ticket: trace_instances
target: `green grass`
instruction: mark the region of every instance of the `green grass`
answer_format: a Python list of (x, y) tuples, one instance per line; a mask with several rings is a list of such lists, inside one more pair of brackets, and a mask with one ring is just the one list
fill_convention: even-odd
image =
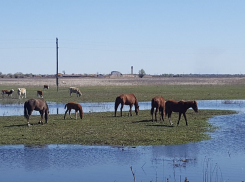
[[(179, 144), (191, 142), (195, 142), (208, 139), (207, 131), (214, 131), (214, 128), (206, 121), (211, 117), (215, 115), (229, 114), (234, 113), (229, 111), (201, 111), (197, 114), (190, 110), (187, 115), (189, 127), (185, 126), (184, 117), (180, 122), (180, 126), (169, 127), (169, 123), (166, 121), (163, 123), (157, 122), (150, 122), (150, 111), (140, 111), (139, 116), (127, 117), (113, 117), (114, 114), (109, 112), (103, 113), (85, 113), (84, 120), (63, 120), (63, 115), (50, 115), (49, 124), (39, 125), (36, 124), (40, 116), (31, 116), (31, 123), (35, 123), (31, 127), (27, 127), (26, 121), (23, 116), (15, 117), (0, 117), (0, 145), (9, 144), (74, 144), (97, 145), (160, 145)], [(155, 96), (163, 96), (165, 100), (169, 99), (182, 100), (206, 100), (229, 99), (245, 99), (245, 85), (151, 85), (147, 86), (89, 86), (79, 87), (83, 94), (81, 97), (76, 97), (74, 93), (72, 97), (69, 96), (68, 87), (60, 87), (59, 92), (53, 87), (44, 91), (44, 100), (61, 103), (74, 102), (114, 102), (116, 97), (123, 93), (134, 93), (139, 101), (149, 101)], [(14, 89), (13, 98), (6, 98), (0, 99), (0, 103), (5, 104), (21, 103), (30, 98), (36, 98), (36, 91), (43, 88), (31, 87), (26, 87), (27, 91), (27, 99), (18, 99), (16, 91), (18, 87), (14, 88), (6, 85), (1, 85), (0, 89)], [(172, 119), (176, 126), (177, 116), (175, 112)]]
[(187, 117), (189, 126), (185, 126), (184, 118), (181, 119), (179, 126), (176, 126), (178, 116), (177, 112), (172, 115), (173, 127), (169, 125), (169, 124), (166, 118), (164, 122), (151, 122), (150, 110), (141, 111), (137, 117), (135, 114), (131, 117), (127, 117), (127, 112), (123, 112), (123, 117), (114, 117), (114, 112), (96, 113), (85, 113), (83, 120), (68, 119), (64, 120), (62, 115), (50, 115), (48, 124), (41, 125), (36, 123), (39, 121), (40, 116), (31, 116), (30, 122), (32, 126), (28, 127), (26, 121), (23, 116), (7, 116), (0, 117), (0, 145), (19, 144), (33, 144), (37, 145), (46, 144), (72, 144), (95, 145), (123, 145), (127, 146), (146, 145), (161, 145), (180, 144), (210, 139), (209, 136), (206, 132), (214, 131), (215, 127), (211, 126), (207, 121), (212, 116), (217, 115), (230, 114), (235, 112), (227, 111), (222, 111), (200, 110), (198, 114), (191, 110), (187, 111)]
[[(52, 87), (48, 90), (44, 90), (44, 96), (45, 100), (57, 102), (61, 103), (74, 102), (114, 102), (116, 97), (123, 93), (134, 93), (139, 101), (149, 101), (155, 96), (164, 96), (165, 100), (169, 99), (182, 100), (207, 100), (230, 99), (245, 99), (245, 85), (151, 85), (147, 86), (89, 86), (79, 87), (83, 95), (80, 97), (76, 97), (74, 93), (70, 98), (68, 91), (68, 87), (60, 87), (58, 93), (56, 88)], [(0, 103), (15, 103), (22, 102), (30, 98), (36, 98), (36, 91), (43, 88), (31, 87), (26, 87), (27, 91), (27, 98), (20, 101), (17, 96), (16, 87), (12, 98), (7, 98), (6, 95), (4, 99), (0, 99)], [(14, 87), (4, 85), (0, 85), (0, 89), (10, 89)]]

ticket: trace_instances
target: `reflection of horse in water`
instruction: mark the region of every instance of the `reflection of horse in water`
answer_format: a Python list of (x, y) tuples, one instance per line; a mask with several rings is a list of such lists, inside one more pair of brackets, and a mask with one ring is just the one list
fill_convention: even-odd
[(70, 102), (65, 105), (65, 110), (67, 107), (67, 110), (65, 111), (64, 120), (68, 111), (69, 111), (69, 115), (71, 119), (72, 118), (70, 113), (73, 108), (75, 110), (76, 120), (77, 118), (77, 113), (79, 110), (81, 120), (83, 117), (83, 110), (81, 105), (77, 103), (73, 102)]
[(138, 115), (139, 109), (139, 107), (137, 99), (134, 94), (122, 94), (116, 98), (115, 103), (115, 118), (116, 116), (117, 109), (120, 103), (121, 105), (121, 110), (120, 108), (121, 114), (122, 117), (122, 110), (124, 106), (125, 105), (129, 105), (130, 107), (130, 109), (128, 115), (129, 117), (129, 115), (132, 116), (132, 112), (131, 112), (133, 105), (135, 105), (135, 109), (136, 115)]
[(190, 107), (196, 112), (198, 112), (198, 108), (197, 103), (196, 101), (178, 101), (180, 102), (170, 99), (172, 100), (168, 100), (165, 104), (165, 111), (167, 115), (168, 113), (169, 122), (171, 122), (170, 120), (172, 112), (179, 112), (179, 117), (177, 125), (179, 125), (180, 117), (181, 119), (181, 115), (182, 113), (184, 117), (186, 122), (186, 125), (188, 125), (186, 116), (186, 112)]
[(160, 96), (161, 97), (155, 96), (157, 97), (152, 98), (151, 105), (151, 109), (152, 121), (153, 123), (153, 118), (154, 108), (156, 108), (155, 113), (155, 121), (157, 121), (157, 114), (159, 111), (160, 117), (160, 121), (162, 118), (162, 121), (164, 121), (165, 111), (165, 102), (164, 98)]
[(27, 120), (28, 124), (29, 127), (30, 123), (29, 125), (29, 119), (33, 111), (33, 110), (38, 111), (39, 111), (39, 112), (41, 116), (41, 120), (38, 122), (43, 124), (43, 116), (45, 113), (45, 120), (46, 124), (48, 122), (49, 110), (48, 106), (45, 100), (43, 99), (31, 99), (27, 100), (24, 104), (24, 116)]

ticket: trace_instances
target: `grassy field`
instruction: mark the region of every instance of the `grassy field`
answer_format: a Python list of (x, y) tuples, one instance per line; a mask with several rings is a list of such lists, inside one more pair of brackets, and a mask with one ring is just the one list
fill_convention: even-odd
[[(155, 96), (164, 96), (165, 100), (169, 99), (182, 100), (207, 100), (230, 99), (245, 99), (245, 85), (166, 85), (150, 85), (148, 86), (144, 85), (139, 86), (89, 86), (79, 87), (83, 95), (80, 97), (76, 97), (74, 93), (71, 98), (68, 92), (68, 87), (61, 87), (58, 92), (54, 87), (44, 91), (44, 96), (45, 100), (57, 102), (61, 103), (74, 102), (114, 102), (117, 96), (123, 93), (134, 93), (139, 101), (149, 101)], [(0, 103), (17, 103), (22, 102), (30, 98), (37, 98), (36, 92), (39, 88), (32, 86), (29, 87), (26, 87), (27, 91), (27, 99), (19, 100), (16, 91), (13, 95), (13, 98), (8, 98), (6, 95), (4, 99), (0, 99)], [(1, 88), (9, 89), (14, 88), (9, 86), (1, 86)]]
[(127, 117), (127, 112), (123, 112), (123, 117), (114, 117), (112, 112), (98, 113), (85, 113), (83, 119), (63, 119), (63, 115), (51, 115), (48, 124), (41, 125), (37, 123), (40, 117), (38, 116), (31, 116), (30, 123), (32, 124), (29, 128), (23, 116), (18, 116), (0, 117), (0, 145), (15, 144), (33, 144), (37, 145), (48, 144), (72, 144), (95, 145), (123, 145), (127, 146), (146, 145), (159, 145), (180, 144), (205, 140), (209, 139), (209, 135), (205, 132), (212, 132), (215, 128), (208, 123), (207, 119), (215, 115), (221, 115), (235, 113), (230, 111), (219, 111), (201, 110), (198, 114), (191, 110), (187, 114), (188, 122), (189, 126), (185, 126), (184, 117), (180, 122), (180, 126), (175, 126), (179, 115), (175, 112), (172, 116), (172, 121), (174, 122), (174, 126), (170, 126), (167, 119), (163, 122), (151, 122), (150, 110), (140, 111), (140, 113), (137, 117), (135, 114), (131, 117)]
[[(165, 121), (164, 123), (148, 121), (151, 119), (150, 111), (140, 111), (139, 116), (127, 117), (113, 117), (114, 113), (85, 113), (84, 120), (63, 120), (63, 115), (51, 115), (48, 124), (41, 125), (35, 124), (39, 121), (39, 116), (31, 116), (30, 122), (34, 124), (30, 127), (27, 127), (26, 121), (23, 116), (14, 117), (0, 117), (0, 145), (11, 144), (49, 144), (54, 143), (96, 145), (146, 145), (179, 144), (204, 140), (208, 139), (207, 131), (214, 131), (214, 128), (208, 124), (207, 119), (215, 115), (230, 114), (234, 112), (226, 111), (201, 111), (195, 114), (192, 110), (188, 110), (187, 115), (189, 126), (185, 126), (184, 117), (180, 122), (180, 127), (175, 126), (178, 118), (175, 112), (172, 118), (175, 125), (174, 127), (169, 127), (169, 123)], [(114, 102), (116, 97), (123, 93), (134, 93), (139, 101), (149, 101), (155, 96), (163, 96), (165, 100), (169, 99), (184, 100), (194, 100), (245, 99), (245, 85), (241, 84), (207, 85), (183, 85), (127, 85), (123, 86), (109, 85), (100, 86), (96, 85), (79, 87), (83, 94), (81, 97), (76, 97), (74, 93), (72, 97), (69, 96), (68, 87), (60, 87), (59, 91), (54, 87), (44, 91), (44, 100), (62, 103), (72, 102)], [(10, 89), (14, 88), (15, 92), (12, 98), (7, 97), (0, 99), (0, 103), (5, 104), (9, 104), (18, 103), (23, 104), (28, 98), (37, 98), (36, 91), (42, 89), (42, 86), (24, 86), (27, 90), (27, 98), (18, 100), (16, 89), (22, 85), (0, 85), (0, 89)]]

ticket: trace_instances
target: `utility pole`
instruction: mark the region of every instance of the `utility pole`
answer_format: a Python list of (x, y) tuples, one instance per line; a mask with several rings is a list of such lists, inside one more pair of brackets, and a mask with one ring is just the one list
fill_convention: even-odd
[(58, 38), (56, 38), (56, 60), (57, 64), (55, 65), (57, 65), (56, 74), (56, 79), (57, 93), (59, 89), (58, 82)]

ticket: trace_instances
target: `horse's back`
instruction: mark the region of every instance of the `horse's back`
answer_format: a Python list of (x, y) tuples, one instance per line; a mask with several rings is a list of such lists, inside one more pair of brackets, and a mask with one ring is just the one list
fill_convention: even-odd
[(167, 100), (165, 104), (166, 112), (174, 111), (175, 112), (179, 112), (179, 102), (172, 99), (168, 99), (170, 100)]
[(130, 94), (125, 94), (125, 103), (126, 105), (129, 104), (127, 105), (133, 104), (137, 101), (136, 96), (132, 93)]
[(157, 96), (153, 98), (152, 97), (152, 102), (151, 103), (152, 107), (165, 107), (165, 101), (163, 97), (161, 96)]
[(46, 102), (43, 98), (40, 98), (36, 99), (30, 99), (25, 102), (24, 106), (30, 108), (32, 108), (34, 110), (47, 110), (48, 108), (48, 106)]
[(75, 102), (70, 102), (66, 104), (66, 107), (69, 108), (74, 109), (78, 109), (78, 108), (82, 109), (82, 106), (79, 104)]

